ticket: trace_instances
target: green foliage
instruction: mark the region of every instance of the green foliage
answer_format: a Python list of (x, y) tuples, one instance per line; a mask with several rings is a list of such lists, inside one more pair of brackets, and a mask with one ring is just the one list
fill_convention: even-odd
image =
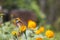
[(46, 18), (44, 14), (44, 13), (41, 12), (40, 7), (39, 5), (38, 7), (37, 0), (7, 0), (5, 1), (3, 2), (5, 3), (2, 3), (5, 8), (10, 9), (12, 8), (10, 7), (14, 5), (14, 4), (20, 9), (26, 9), (31, 10), (35, 12), (38, 18), (38, 25), (40, 22), (44, 23), (44, 19)]
[[(13, 24), (10, 24), (10, 22), (6, 22), (5, 25), (0, 26), (0, 40), (14, 40), (12, 35), (11, 35), (11, 32), (14, 28), (17, 28)], [(29, 40), (35, 40), (36, 37), (42, 37), (43, 38), (43, 40), (49, 40), (45, 35), (43, 36), (42, 34), (36, 35), (35, 34), (32, 34), (34, 37), (32, 37), (30, 38), (30, 37), (28, 37)], [(60, 40), (59, 34), (60, 35), (59, 31), (58, 33), (55, 33), (55, 37), (52, 38), (50, 40)], [(22, 39), (22, 40), (26, 39), (23, 37), (23, 34), (22, 37), (19, 38), (18, 40)], [(27, 35), (29, 31), (27, 31)], [(8, 26), (9, 24), (10, 26)], [(44, 34), (45, 34), (45, 33)], [(23, 38), (23, 39), (22, 38)]]

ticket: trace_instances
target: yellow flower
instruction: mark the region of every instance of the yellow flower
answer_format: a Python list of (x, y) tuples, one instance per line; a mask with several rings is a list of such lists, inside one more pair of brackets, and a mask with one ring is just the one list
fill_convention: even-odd
[(54, 32), (50, 30), (48, 30), (46, 31), (46, 35), (48, 38), (52, 38), (54, 36)]
[(26, 30), (26, 26), (24, 25), (23, 24), (20, 28), (20, 31), (23, 32)]
[(43, 32), (44, 32), (44, 27), (40, 27), (39, 29), (35, 31), (35, 34), (39, 34)]
[(44, 32), (44, 27), (43, 26), (39, 28), (40, 32)]
[(36, 40), (44, 40), (41, 38), (36, 38)]
[(41, 33), (40, 30), (36, 30), (35, 33), (36, 34), (40, 34)]
[(28, 23), (28, 28), (36, 28), (36, 22), (31, 20), (29, 20)]
[(12, 35), (17, 35), (17, 32), (16, 31), (12, 31)]

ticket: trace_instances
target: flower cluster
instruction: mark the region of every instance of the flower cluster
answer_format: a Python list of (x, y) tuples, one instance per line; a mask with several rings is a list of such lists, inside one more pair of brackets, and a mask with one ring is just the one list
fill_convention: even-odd
[[(12, 33), (13, 35), (17, 35), (20, 31), (20, 33), (25, 33), (27, 29), (31, 30), (35, 33), (33, 34), (39, 35), (43, 33), (44, 33), (46, 34), (44, 35), (48, 38), (50, 38), (54, 37), (54, 32), (52, 30), (48, 30), (45, 32), (45, 30), (44, 26), (40, 26), (38, 29), (35, 28), (37, 28), (37, 25), (35, 21), (29, 20), (28, 22), (28, 26), (24, 25), (20, 25), (22, 26), (18, 28), (18, 30), (19, 28), (18, 33), (14, 31)], [(44, 40), (40, 37), (36, 37), (36, 40)], [(15, 18), (19, 21), (21, 20), (19, 18)], [(36, 29), (36, 30), (33, 30), (35, 29)], [(15, 22), (16, 22), (16, 21), (15, 20)]]
[[(4, 35), (4, 34), (9, 34), (10, 35), (10, 38), (7, 38), (6, 40), (24, 40), (27, 39), (27, 40), (44, 40), (44, 38), (49, 38), (48, 40), (51, 38), (53, 38), (54, 37), (54, 32), (52, 30), (45, 30), (45, 27), (44, 26), (37, 26), (37, 23), (34, 21), (33, 20), (28, 20), (28, 25), (27, 26), (23, 24), (20, 18), (17, 18), (13, 20), (13, 24), (9, 24), (10, 23), (6, 24), (7, 25), (9, 26), (10, 25), (10, 27), (8, 27), (3, 25), (4, 27), (1, 27), (1, 29), (0, 29), (0, 34), (3, 34)], [(16, 27), (14, 27), (15, 25)], [(2, 29), (2, 31), (1, 30)], [(26, 38), (24, 39), (24, 38)], [(42, 36), (41, 35), (42, 35)], [(25, 37), (24, 37), (25, 36)]]

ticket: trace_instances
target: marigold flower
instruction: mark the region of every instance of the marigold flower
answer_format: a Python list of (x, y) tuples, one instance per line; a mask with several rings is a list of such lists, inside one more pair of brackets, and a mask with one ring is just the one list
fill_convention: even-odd
[(28, 28), (36, 28), (36, 22), (31, 20), (29, 20), (28, 23)]
[(20, 28), (20, 31), (23, 32), (26, 30), (26, 26), (24, 25), (23, 24)]
[(36, 38), (36, 40), (44, 40), (41, 38)]
[(43, 26), (39, 28), (40, 32), (44, 32), (44, 27)]
[(40, 34), (41, 33), (40, 30), (36, 30), (35, 33), (36, 34)]
[(46, 31), (46, 35), (48, 38), (52, 38), (54, 36), (54, 32), (50, 30), (48, 30)]
[(39, 34), (43, 32), (44, 32), (44, 27), (40, 27), (39, 29), (35, 31), (35, 34)]
[(17, 35), (17, 32), (16, 31), (12, 31), (12, 35)]

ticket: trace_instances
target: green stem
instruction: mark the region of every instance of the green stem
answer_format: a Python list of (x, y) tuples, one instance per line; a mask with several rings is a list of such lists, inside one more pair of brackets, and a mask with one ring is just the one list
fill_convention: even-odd
[(26, 31), (24, 32), (25, 36), (26, 40), (27, 40)]

